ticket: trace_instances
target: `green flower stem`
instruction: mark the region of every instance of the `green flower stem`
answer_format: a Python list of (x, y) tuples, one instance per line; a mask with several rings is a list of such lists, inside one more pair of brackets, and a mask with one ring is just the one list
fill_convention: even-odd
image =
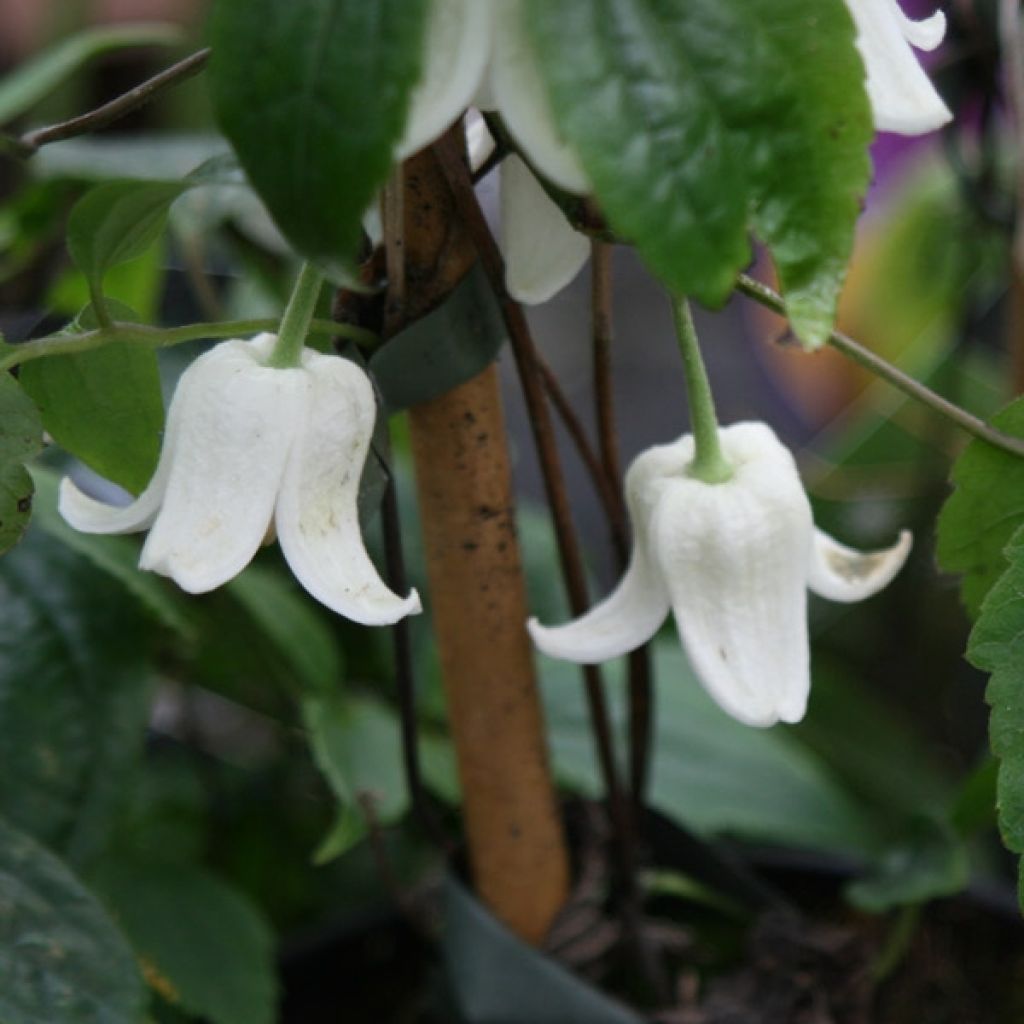
[[(842, 332), (832, 330), (826, 342), (847, 357), (913, 399), (923, 404), (952, 422), (971, 435), (999, 449), (1019, 457), (1024, 457), (1024, 440), (1009, 435), (954, 404)], [(737, 280), (736, 290), (784, 317), (786, 313), (784, 298), (770, 288), (742, 273)]]
[(731, 478), (733, 471), (721, 448), (712, 392), (703, 360), (689, 305), (685, 298), (674, 302), (676, 331), (683, 360), (691, 423), (695, 444), (695, 456), (688, 469), (688, 474), (708, 484), (721, 483)]
[(324, 279), (322, 274), (313, 264), (306, 262), (301, 268), (280, 325), (277, 342), (267, 362), (268, 366), (278, 368), (291, 368), (299, 366), (302, 352)]
[[(194, 341), (236, 338), (267, 331), (276, 331), (279, 323), (278, 319), (261, 318), (210, 323), (199, 323), (166, 329), (126, 322), (113, 322), (109, 327), (78, 333), (59, 333), (16, 345), (0, 344), (0, 372), (39, 358), (85, 352), (115, 343), (129, 343), (161, 348)], [(361, 345), (375, 346), (379, 340), (373, 333), (357, 326), (315, 318), (309, 325), (309, 334), (345, 337)]]

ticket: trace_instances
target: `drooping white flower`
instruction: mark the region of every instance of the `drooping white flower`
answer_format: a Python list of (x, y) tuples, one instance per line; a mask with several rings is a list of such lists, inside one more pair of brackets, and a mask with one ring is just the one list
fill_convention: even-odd
[(911, 47), (932, 51), (942, 42), (947, 24), (941, 10), (918, 22), (906, 17), (897, 0), (846, 0), (857, 29), (857, 44), (867, 71), (866, 86), (877, 130), (910, 135), (922, 134), (937, 129), (950, 120), (952, 115), (921, 66)]
[(277, 337), (265, 333), (250, 341), (223, 341), (198, 359), (183, 373), (171, 402), (160, 459), (150, 484), (130, 506), (112, 507), (83, 494), (68, 477), (62, 481), (58, 508), (68, 523), (82, 532), (110, 534), (148, 531), (139, 566), (170, 577), (189, 593), (203, 593), (222, 585), (246, 568), (274, 523), (283, 554), (298, 580), (312, 596), (339, 614), (366, 625), (386, 625), (421, 609), (416, 591), (400, 598), (383, 583), (363, 545), (357, 507), (359, 483), (371, 440), (376, 411), (373, 387), (365, 373), (351, 361), (305, 349), (300, 368), (278, 369), (265, 366)]
[(764, 423), (748, 422), (720, 430), (722, 450), (734, 473), (725, 483), (707, 484), (686, 473), (694, 455), (693, 436), (647, 450), (635, 459), (626, 476), (626, 495), (634, 532), (634, 545), (629, 568), (614, 592), (582, 617), (560, 627), (544, 627), (534, 619), (527, 624), (537, 648), (554, 657), (587, 665), (626, 654), (650, 639), (672, 610), (684, 649), (699, 680), (725, 712), (754, 727), (801, 720), (805, 712), (810, 685), (806, 590), (838, 602), (858, 601), (882, 589), (902, 567), (912, 544), (909, 532), (903, 531), (894, 547), (864, 554), (841, 545), (813, 526), (811, 509), (791, 454)]
[[(440, 136), (470, 106), (498, 112), (527, 159), (543, 175), (563, 190), (583, 195), (590, 189), (574, 151), (562, 140), (554, 122), (530, 43), (526, 35), (520, 0), (432, 0), (427, 37), (426, 66), (412, 97), (405, 135), (396, 156), (403, 160)], [(587, 237), (573, 229), (521, 158), (513, 156), (503, 161), (500, 178), (501, 242), (507, 269), (506, 285), (513, 298), (528, 304), (542, 303), (562, 289), (582, 268), (590, 251)], [(480, 121), (469, 126), (470, 163), (480, 166), (495, 144)]]

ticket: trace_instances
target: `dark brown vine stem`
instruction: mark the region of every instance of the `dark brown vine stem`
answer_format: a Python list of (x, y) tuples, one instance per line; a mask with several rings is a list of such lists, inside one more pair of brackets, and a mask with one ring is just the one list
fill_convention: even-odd
[[(629, 559), (629, 544), (627, 516), (621, 489), (623, 479), (614, 407), (612, 349), (614, 330), (612, 274), (612, 244), (594, 238), (591, 251), (591, 304), (595, 409), (603, 474), (610, 483), (615, 502), (608, 515), (613, 544), (618, 558), (620, 570), (625, 570)], [(630, 790), (637, 811), (643, 806), (650, 765), (654, 716), (653, 683), (649, 647), (645, 644), (628, 655)]]
[(125, 93), (89, 112), (50, 126), (27, 132), (12, 142), (22, 155), (31, 156), (46, 144), (75, 137), (95, 131), (111, 124), (144, 105), (165, 89), (176, 85), (200, 72), (208, 62), (211, 52), (209, 48), (205, 48), (180, 61)]
[[(457, 214), (469, 232), (488, 280), (501, 308), (525, 398), (555, 530), (563, 574), (573, 615), (583, 614), (588, 606), (584, 569), (574, 530), (552, 423), (535, 348), (522, 307), (507, 293), (503, 258), (474, 193), (471, 175), (462, 151), (449, 134), (432, 147), (453, 193)], [(667, 984), (642, 932), (636, 874), (637, 856), (630, 806), (621, 785), (615, 760), (610, 720), (601, 675), (595, 666), (583, 666), (586, 696), (614, 834), (613, 846), (619, 880), (623, 920), (637, 964), (645, 979), (659, 997), (667, 997)]]

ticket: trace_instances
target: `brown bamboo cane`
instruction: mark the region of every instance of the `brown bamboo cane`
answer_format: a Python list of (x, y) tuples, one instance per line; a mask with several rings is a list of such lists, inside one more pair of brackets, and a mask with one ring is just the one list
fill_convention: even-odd
[[(543, 718), (531, 649), (525, 627), (528, 612), (517, 532), (507, 437), (496, 371), (493, 365), (471, 381), (410, 410), (409, 417), (429, 584), (428, 604), (440, 657), (450, 725), (457, 758), (470, 863), (476, 890), (495, 915), (524, 940), (539, 945), (568, 896), (568, 853), (548, 761)], [(400, 299), (405, 310), (430, 307), (431, 291), (440, 294), (450, 289), (453, 272), (471, 264), (476, 257), (468, 238), (452, 236), (452, 201), (448, 185), (429, 152), (411, 161), (404, 173), (403, 204), (404, 240), (393, 250), (402, 254), (406, 295)]]

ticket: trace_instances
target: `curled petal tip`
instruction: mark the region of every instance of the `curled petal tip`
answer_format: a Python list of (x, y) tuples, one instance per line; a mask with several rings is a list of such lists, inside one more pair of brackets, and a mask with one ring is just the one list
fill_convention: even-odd
[(64, 477), (60, 483), (58, 495), (58, 510), (63, 519), (72, 527), (81, 532), (99, 534), (120, 534), (141, 531), (151, 526), (158, 512), (163, 493), (162, 480), (156, 481), (134, 502), (122, 507), (109, 505), (90, 497), (80, 490), (70, 477)]
[(822, 531), (816, 529), (813, 536), (808, 585), (811, 591), (827, 599), (845, 603), (858, 601), (873, 595), (882, 589), (895, 577), (906, 561), (912, 546), (912, 534), (907, 530), (901, 531), (895, 544), (888, 548), (867, 552), (861, 552), (841, 544)]
[(926, 51), (935, 50), (942, 42), (945, 36), (946, 28), (946, 16), (941, 10), (937, 10), (929, 17), (919, 20), (914, 20), (908, 17), (900, 11), (900, 18), (904, 36), (915, 48)]

